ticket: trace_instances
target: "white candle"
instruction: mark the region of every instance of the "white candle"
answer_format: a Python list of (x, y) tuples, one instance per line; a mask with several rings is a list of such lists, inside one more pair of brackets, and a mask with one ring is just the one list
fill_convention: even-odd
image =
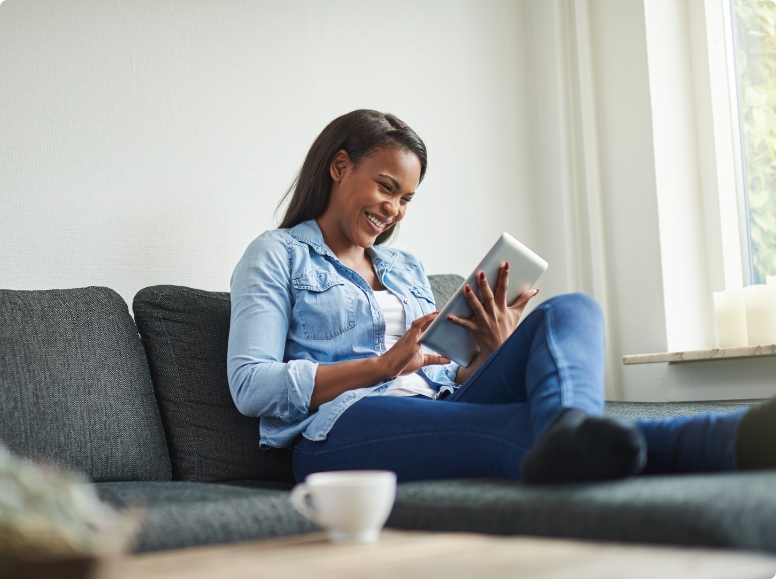
[(759, 284), (744, 288), (744, 299), (745, 303), (748, 341), (748, 345), (776, 344), (776, 286)]
[(766, 276), (766, 281), (768, 286), (776, 286), (776, 276)]
[(717, 347), (722, 348), (746, 346), (748, 343), (746, 309), (745, 311), (744, 293), (742, 289), (733, 289), (725, 291), (713, 293), (717, 335)]

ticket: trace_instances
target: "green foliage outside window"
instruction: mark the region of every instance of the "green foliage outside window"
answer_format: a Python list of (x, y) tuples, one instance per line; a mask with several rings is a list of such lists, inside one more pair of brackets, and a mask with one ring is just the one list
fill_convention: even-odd
[(733, 20), (736, 68), (742, 129), (742, 141), (749, 219), (750, 246), (754, 283), (765, 283), (766, 276), (776, 276), (776, 3), (772, 0), (733, 0)]

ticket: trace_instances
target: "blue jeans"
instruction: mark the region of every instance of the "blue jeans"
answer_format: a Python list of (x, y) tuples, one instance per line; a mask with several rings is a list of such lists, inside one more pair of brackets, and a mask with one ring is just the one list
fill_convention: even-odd
[[(595, 416), (603, 412), (604, 330), (601, 312), (595, 301), (583, 294), (568, 294), (549, 299), (534, 310), (466, 383), (443, 401), (420, 397), (365, 397), (342, 414), (324, 441), (314, 442), (300, 436), (294, 447), (294, 471), (297, 481), (313, 472), (333, 470), (382, 469), (395, 471), (400, 481), (435, 479), (489, 477), (519, 479), (521, 461), (560, 412), (571, 407)], [(636, 421), (648, 443), (647, 472), (701, 472), (736, 469), (735, 443), (742, 412), (727, 414), (707, 414), (695, 417)]]

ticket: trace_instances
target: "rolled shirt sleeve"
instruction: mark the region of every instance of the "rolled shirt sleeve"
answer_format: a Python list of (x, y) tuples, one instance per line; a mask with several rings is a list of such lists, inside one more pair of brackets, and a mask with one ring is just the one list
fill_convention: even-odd
[(284, 361), (285, 344), (291, 322), (292, 307), (290, 274), (287, 247), (282, 238), (264, 234), (250, 244), (234, 271), (231, 280), (231, 323), (228, 346), (227, 369), (230, 392), (238, 409), (243, 415), (274, 417), (286, 422), (302, 421), (308, 414), (318, 363), (310, 360), (298, 360)]
[(440, 391), (446, 390), (453, 391), (460, 386), (455, 381), (459, 365), (453, 361), (448, 365), (435, 365), (423, 367), (423, 373), (428, 382), (434, 386)]

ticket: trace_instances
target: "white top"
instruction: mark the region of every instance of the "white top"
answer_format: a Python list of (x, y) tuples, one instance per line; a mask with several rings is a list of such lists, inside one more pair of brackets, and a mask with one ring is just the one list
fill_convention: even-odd
[[(400, 299), (388, 290), (373, 291), (384, 317), (386, 326), (385, 337), (386, 350), (391, 348), (405, 332), (405, 313)], [(398, 376), (382, 394), (392, 396), (411, 396), (422, 395), (432, 398), (436, 395), (436, 391), (418, 373)]]

